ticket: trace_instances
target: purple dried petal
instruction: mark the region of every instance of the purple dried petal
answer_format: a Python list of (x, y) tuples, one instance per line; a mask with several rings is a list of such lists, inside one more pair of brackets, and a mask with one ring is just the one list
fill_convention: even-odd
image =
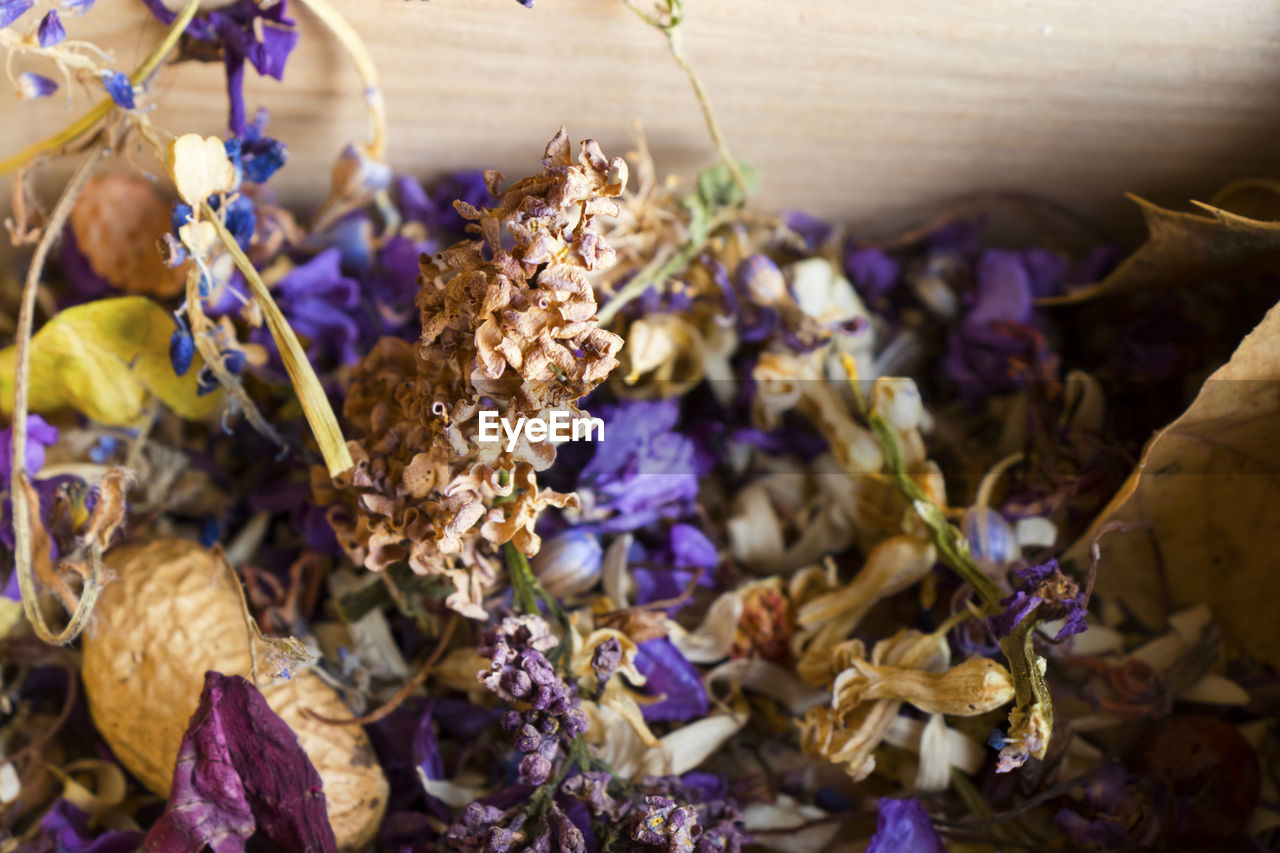
[(328, 820), (321, 778), (299, 745), (296, 734), (273, 712), (260, 692), (243, 678), (207, 672), (201, 700), (184, 736), (174, 771), (172, 790), (165, 812), (147, 835), (143, 848), (171, 853), (196, 853), (209, 845), (216, 851), (239, 849), (254, 835), (282, 849), (302, 851), (336, 851), (336, 842)]
[(38, 25), (37, 36), (40, 47), (45, 48), (54, 46), (64, 41), (66, 37), (66, 33), (56, 10), (50, 10)]
[[(46, 455), (46, 448), (56, 443), (59, 435), (58, 428), (49, 424), (41, 415), (27, 415), (27, 440), (24, 455), (25, 466), (29, 475), (34, 475), (43, 466)], [(7, 490), (12, 470), (12, 426), (0, 431), (0, 489)]]
[(916, 799), (886, 799), (879, 800), (876, 832), (865, 853), (945, 853), (945, 849), (923, 806)]
[(104, 87), (114, 102), (119, 106), (125, 109), (134, 109), (135, 105), (133, 85), (128, 76), (121, 72), (116, 71), (105, 74), (102, 79)]
[(709, 708), (708, 697), (699, 670), (683, 656), (667, 638), (658, 638), (639, 645), (634, 665), (648, 679), (644, 690), (651, 695), (665, 695), (663, 699), (655, 703), (642, 705), (643, 717), (653, 721), (682, 721), (705, 715)]
[(83, 15), (92, 9), (96, 0), (63, 0), (62, 5), (63, 8), (78, 17)]
[(847, 248), (844, 255), (844, 265), (846, 274), (857, 292), (865, 299), (876, 299), (888, 295), (898, 281), (900, 269), (899, 262), (880, 248)]
[(50, 78), (31, 72), (23, 72), (18, 77), (18, 94), (22, 99), (31, 100), (47, 97), (58, 90), (58, 84)]
[[(96, 833), (89, 828), (89, 815), (65, 799), (59, 799), (41, 819), (39, 825), (40, 838), (53, 842), (58, 853), (132, 853), (138, 849), (143, 839), (142, 833), (138, 831), (108, 830)], [(45, 849), (38, 841), (34, 846), (35, 850)]]
[(34, 0), (0, 0), (0, 29), (7, 28), (34, 6)]

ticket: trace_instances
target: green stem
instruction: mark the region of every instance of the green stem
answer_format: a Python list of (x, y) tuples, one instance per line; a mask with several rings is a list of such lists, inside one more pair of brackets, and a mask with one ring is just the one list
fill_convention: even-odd
[[(881, 446), (885, 461), (900, 491), (929, 530), (943, 562), (973, 587), (983, 603), (983, 613), (990, 615), (1001, 611), (1003, 592), (973, 560), (966, 540), (908, 473), (905, 459), (895, 431), (881, 415), (863, 405), (862, 412)], [(1051, 731), (1053, 715), (1051, 695), (1041, 667), (1042, 660), (1034, 651), (1034, 631), (1039, 622), (1034, 611), (1016, 626), (1012, 634), (1002, 639), (1001, 648), (1008, 663), (1014, 686), (1016, 707), (1026, 715), (1035, 714), (1045, 722), (1044, 731)], [(857, 379), (849, 365), (851, 380), (856, 389)]]
[(683, 18), (683, 3), (668, 1), (670, 7), (667, 21), (641, 10), (632, 0), (624, 0), (625, 4), (647, 24), (661, 31), (667, 37), (670, 53), (691, 84), (703, 115), (705, 124), (718, 155), (724, 163), (741, 194), (744, 203), (750, 194), (747, 182), (736, 160), (731, 154), (714, 112), (709, 94), (696, 71), (689, 62), (684, 52), (680, 28)]
[(536, 579), (533, 575), (527, 557), (513, 544), (509, 542), (503, 547), (513, 592), (513, 604), (518, 611), (528, 614), (539, 614), (537, 602)]
[(600, 308), (597, 314), (597, 319), (600, 326), (605, 327), (627, 304), (640, 296), (651, 286), (662, 283), (666, 279), (687, 268), (704, 248), (712, 232), (731, 219), (729, 215), (720, 215), (711, 221), (706, 230), (707, 237), (699, 240), (691, 240), (683, 245), (665, 261), (654, 261), (644, 267)]

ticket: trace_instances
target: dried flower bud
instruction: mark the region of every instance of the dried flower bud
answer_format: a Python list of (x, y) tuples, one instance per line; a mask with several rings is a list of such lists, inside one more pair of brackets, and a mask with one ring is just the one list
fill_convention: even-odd
[(876, 699), (890, 699), (911, 704), (927, 713), (960, 716), (975, 716), (998, 708), (1013, 700), (1014, 690), (1011, 676), (1003, 666), (989, 658), (975, 657), (940, 674), (891, 666), (877, 666), (863, 660), (850, 660), (851, 666), (837, 677), (833, 686), (833, 705), (837, 707), (853, 706)]
[(592, 589), (599, 581), (603, 552), (596, 535), (579, 529), (572, 529), (548, 542), (531, 561), (531, 569), (548, 593), (559, 598), (578, 595)]
[(878, 413), (897, 431), (914, 430), (920, 427), (924, 412), (922, 399), (914, 381), (903, 377), (879, 377), (873, 383), (871, 391), (871, 407)]

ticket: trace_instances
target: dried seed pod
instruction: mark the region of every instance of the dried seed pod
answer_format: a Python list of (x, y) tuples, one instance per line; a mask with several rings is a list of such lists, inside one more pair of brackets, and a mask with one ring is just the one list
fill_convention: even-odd
[[(250, 676), (250, 646), (238, 596), (225, 569), (213, 553), (188, 540), (159, 540), (113, 549), (105, 559), (117, 578), (102, 591), (91, 628), (85, 635), (82, 671), (89, 707), (97, 727), (122, 763), (146, 786), (161, 796), (167, 796), (179, 747), (190, 717), (198, 705), (206, 670)], [(297, 733), (300, 744), (323, 779), (329, 819), (341, 848), (359, 847), (373, 840), (390, 792), (367, 737), (358, 726), (328, 726), (302, 715), (305, 707), (327, 717), (351, 716), (338, 694), (313, 673), (305, 671), (288, 681), (261, 688), (271, 707)]]

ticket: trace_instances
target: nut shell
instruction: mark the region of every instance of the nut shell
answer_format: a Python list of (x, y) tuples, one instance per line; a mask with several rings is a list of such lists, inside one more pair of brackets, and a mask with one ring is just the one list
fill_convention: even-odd
[[(100, 732), (123, 764), (152, 791), (167, 798), (182, 737), (199, 701), (206, 670), (250, 677), (249, 643), (240, 608), (239, 595), (225, 569), (211, 552), (188, 540), (163, 539), (114, 549), (104, 559), (116, 578), (103, 589), (84, 643), (82, 671), (90, 712)], [(293, 679), (261, 688), (271, 707), (297, 734), (301, 745), (323, 780), (329, 818), (340, 848), (358, 847), (373, 840), (384, 812), (390, 789), (367, 737), (359, 726), (329, 726), (304, 716), (301, 709), (310, 708), (327, 717), (351, 716), (340, 696), (312, 672), (304, 671)]]

